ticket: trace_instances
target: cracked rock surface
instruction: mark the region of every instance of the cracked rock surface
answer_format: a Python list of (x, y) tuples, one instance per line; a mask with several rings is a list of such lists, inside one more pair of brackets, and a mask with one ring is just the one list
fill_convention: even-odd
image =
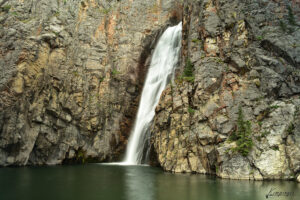
[(0, 166), (21, 165), (48, 165), (72, 162), (101, 161), (106, 161), (119, 159), (120, 153), (124, 151), (130, 129), (133, 123), (144, 78), (149, 62), (149, 58), (159, 36), (166, 27), (181, 20), (181, 7), (176, 0), (166, 0), (162, 1), (150, 0), (124, 0), (120, 1), (114, 0), (14, 0), (6, 1), (2, 0), (0, 14), (0, 162)]
[[(300, 111), (300, 64), (299, 60), (300, 48), (299, 4), (290, 1), (204, 0), (186, 1), (184, 5), (183, 24), (183, 43), (181, 67), (174, 82), (168, 86), (162, 95), (157, 109), (151, 136), (152, 150), (157, 156), (157, 163), (169, 172), (187, 172), (213, 174), (223, 178), (238, 179), (252, 179), (256, 180), (271, 179), (299, 179), (300, 167)], [(231, 140), (230, 136), (237, 131), (239, 106), (244, 114), (244, 120), (250, 122), (252, 147), (247, 156), (233, 150), (238, 146), (237, 141)], [(189, 79), (184, 79), (184, 67), (193, 64), (193, 77)]]

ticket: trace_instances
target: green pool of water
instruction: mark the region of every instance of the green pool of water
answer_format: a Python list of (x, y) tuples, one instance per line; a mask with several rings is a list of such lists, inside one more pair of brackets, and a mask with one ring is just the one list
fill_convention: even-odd
[(266, 194), (280, 194), (280, 196), (269, 196), (269, 199), (279, 200), (280, 199), (300, 199), (300, 184), (290, 181), (247, 181), (225, 180), (219, 179), (211, 176), (183, 174), (174, 174), (166, 173), (157, 168), (142, 166), (121, 166), (92, 164), (86, 165), (43, 167), (4, 168), (0, 168), (0, 200), (87, 200), (189, 200), (213, 200), (217, 199), (226, 200), (254, 200), (267, 199)]

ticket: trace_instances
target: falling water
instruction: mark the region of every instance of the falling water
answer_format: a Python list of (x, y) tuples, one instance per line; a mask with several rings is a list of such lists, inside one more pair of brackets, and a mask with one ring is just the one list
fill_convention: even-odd
[(121, 163), (131, 165), (141, 164), (144, 149), (147, 138), (146, 134), (153, 119), (155, 114), (155, 109), (159, 101), (161, 94), (168, 83), (173, 77), (178, 60), (180, 50), (181, 46), (181, 40), (182, 22), (176, 26), (168, 28), (163, 34), (160, 38), (156, 47), (153, 54), (150, 67), (147, 75), (141, 98), (137, 116), (134, 128), (129, 139), (129, 142), (127, 147), (125, 160)]

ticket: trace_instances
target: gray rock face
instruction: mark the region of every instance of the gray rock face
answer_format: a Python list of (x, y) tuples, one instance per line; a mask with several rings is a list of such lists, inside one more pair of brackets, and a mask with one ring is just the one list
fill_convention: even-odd
[[(223, 0), (213, 1), (209, 0), (203, 1), (185, 1), (182, 59), (181, 67), (174, 82), (163, 93), (157, 111), (152, 132), (152, 147), (158, 156), (158, 162), (165, 170), (173, 172), (192, 172), (214, 174), (222, 178), (259, 180), (266, 179), (297, 179), (300, 173), (299, 138), (300, 131), (299, 126), (300, 121), (299, 108), (300, 71), (298, 58), (300, 48), (296, 44), (300, 42), (299, 15), (299, 6), (283, 0), (280, 4), (270, 1), (227, 1)], [(244, 148), (239, 140), (230, 139), (238, 130), (239, 107), (241, 107), (244, 115), (243, 121), (251, 123), (250, 132), (251, 147), (248, 153), (242, 154), (240, 150)], [(187, 65), (185, 60), (190, 60), (193, 65), (193, 78), (185, 79), (183, 71)], [(292, 23), (292, 15), (297, 23)], [(291, 5), (293, 14), (288, 10)]]
[(135, 1), (127, 0), (123, 1), (75, 0), (36, 0), (30, 1), (12, 0), (4, 3), (1, 7), (0, 22), (0, 118), (0, 166), (58, 164), (72, 162), (101, 161), (118, 159), (126, 144), (127, 138), (136, 113), (139, 97), (152, 50), (159, 36), (166, 26), (176, 23), (181, 20), (181, 9), (176, 0), (157, 1), (153, 0), (147, 1), (141, 0)]

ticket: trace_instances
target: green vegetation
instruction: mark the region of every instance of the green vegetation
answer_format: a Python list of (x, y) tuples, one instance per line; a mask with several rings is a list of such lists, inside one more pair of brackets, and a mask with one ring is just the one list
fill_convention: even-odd
[(21, 20), (19, 21), (25, 24), (30, 22), (32, 19), (33, 18), (26, 18), (28, 19)]
[(88, 97), (88, 101), (90, 105), (93, 101), (94, 97), (95, 96), (91, 95)]
[(72, 72), (74, 76), (78, 77), (79, 75), (78, 71), (74, 71)]
[(194, 82), (194, 78), (195, 78), (193, 73), (194, 69), (194, 65), (192, 63), (189, 58), (186, 60), (186, 64), (183, 72), (183, 76), (182, 78), (186, 81), (190, 82)]
[(294, 117), (296, 117), (299, 113), (300, 115), (300, 106), (296, 106), (296, 109), (294, 113)]
[(194, 76), (192, 77), (183, 77), (184, 80), (188, 82), (192, 82), (193, 84), (194, 80)]
[(269, 110), (272, 111), (277, 109), (281, 107), (277, 105), (273, 105), (269, 107)]
[(106, 77), (101, 77), (103, 78), (99, 78), (101, 79), (99, 80), (101, 84), (104, 80), (105, 78)]
[(84, 164), (86, 160), (85, 152), (81, 149), (78, 149), (76, 156), (76, 162)]
[(196, 43), (200, 43), (202, 41), (196, 38), (195, 38), (191, 40), (193, 41), (191, 42)]
[(270, 134), (270, 132), (265, 130), (261, 135), (263, 137), (265, 137)]
[(189, 106), (188, 111), (190, 114), (194, 114), (195, 112), (196, 111), (192, 108), (190, 107)]
[(236, 141), (237, 146), (231, 149), (233, 152), (237, 152), (242, 154), (243, 156), (247, 156), (251, 149), (253, 145), (253, 142), (251, 136), (251, 122), (249, 121), (244, 121), (244, 117), (243, 112), (241, 107), (239, 107), (238, 118), (237, 124), (237, 128), (235, 132), (230, 136), (230, 140), (232, 141)]
[(273, 149), (275, 151), (279, 151), (279, 147), (277, 146), (272, 146), (271, 149)]
[(296, 25), (295, 16), (294, 16), (292, 8), (289, 6), (287, 7), (288, 11), (288, 20), (290, 25)]
[(262, 134), (258, 136), (255, 138), (259, 141), (261, 141), (262, 138), (265, 137), (270, 134), (270, 132), (265, 130), (265, 131), (261, 133)]
[(18, 13), (15, 11), (14, 11), (10, 13), (11, 15), (18, 16)]
[(100, 12), (106, 15), (111, 11), (111, 8), (102, 8), (104, 9), (100, 9)]
[(279, 108), (281, 107), (277, 105), (273, 105), (271, 106), (270, 106), (257, 116), (257, 118), (256, 118), (259, 124), (263, 119), (264, 119), (268, 117), (270, 114), (270, 113)]
[(220, 64), (225, 62), (220, 58), (216, 58), (215, 61)]
[(263, 96), (261, 96), (255, 99), (255, 100), (259, 102), (264, 100), (266, 98)]
[(10, 5), (6, 5), (1, 8), (3, 12), (10, 12), (8, 11), (12, 8), (11, 7)]
[(281, 19), (280, 22), (280, 27), (283, 32), (286, 32), (287, 30), (287, 26)]
[(225, 69), (226, 73), (229, 73), (231, 71), (228, 64), (226, 64)]
[(53, 16), (58, 17), (60, 16), (60, 12), (58, 11), (56, 11)]
[(53, 33), (57, 36), (55, 37), (59, 37), (59, 32), (53, 31), (51, 32)]
[(295, 127), (293, 123), (290, 123), (290, 124), (287, 131), (288, 134), (292, 134), (294, 131)]
[(263, 36), (257, 36), (256, 39), (260, 41), (263, 40)]
[(194, 65), (192, 63), (189, 58), (187, 58), (183, 73), (183, 74), (176, 79), (176, 83), (181, 84), (182, 84), (183, 81), (191, 82), (193, 83), (195, 78), (193, 73), (194, 69)]
[(118, 71), (119, 70), (113, 69), (111, 73), (114, 78), (116, 75), (117, 75), (122, 73)]
[[(291, 47), (295, 48), (300, 47), (300, 44), (293, 43), (291, 46)], [(295, 74), (296, 74), (296, 73), (295, 72)]]
[(193, 76), (194, 65), (192, 64), (189, 58), (188, 58), (186, 62), (186, 64), (184, 70), (184, 75), (185, 77), (189, 77)]
[(263, 136), (258, 136), (256, 137), (257, 141), (261, 141), (262, 137)]
[(262, 124), (262, 121), (258, 121), (258, 124), (261, 128)]

